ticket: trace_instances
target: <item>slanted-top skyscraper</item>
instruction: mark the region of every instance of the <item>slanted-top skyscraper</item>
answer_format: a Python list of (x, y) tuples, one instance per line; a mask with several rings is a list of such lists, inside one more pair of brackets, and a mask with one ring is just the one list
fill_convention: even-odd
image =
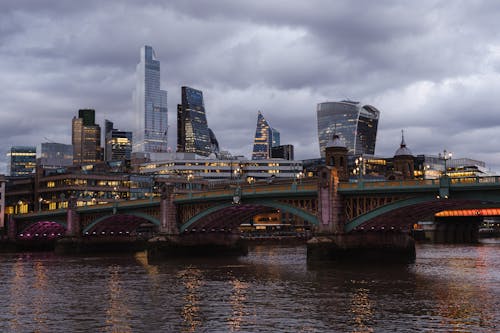
[(328, 142), (331, 137), (336, 134), (345, 141), (349, 153), (356, 155), (365, 154), (369, 154), (373, 155), (375, 151), (376, 138), (378, 122), (380, 111), (374, 107), (369, 105), (363, 105), (359, 102), (347, 101), (339, 102), (326, 102), (317, 104), (317, 120), (320, 151), (321, 156), (325, 158), (325, 149)]
[(136, 87), (133, 98), (134, 98), (136, 117), (136, 127), (133, 138), (134, 142), (134, 151), (141, 152), (167, 152), (167, 133), (168, 129), (167, 106), (167, 92), (160, 89), (160, 63), (156, 58), (155, 52), (151, 46), (144, 46), (141, 50), (140, 57), (140, 61), (136, 69)]
[[(194, 89), (189, 87), (183, 86), (181, 99), (183, 103), (178, 105), (177, 112), (177, 152), (193, 152), (199, 155), (206, 156), (210, 155), (216, 148), (218, 151), (218, 144), (214, 134), (208, 128), (204, 104), (202, 91)], [(217, 142), (217, 148), (214, 147)]]
[(258, 116), (253, 149), (252, 156), (252, 160), (267, 159), (271, 157), (271, 148), (273, 145), (273, 133), (275, 130), (278, 134), (277, 130), (271, 128), (269, 124), (260, 111), (258, 111)]

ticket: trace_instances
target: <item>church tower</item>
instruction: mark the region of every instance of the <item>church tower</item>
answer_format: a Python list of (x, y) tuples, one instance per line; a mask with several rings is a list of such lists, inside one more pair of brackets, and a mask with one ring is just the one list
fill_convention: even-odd
[(409, 179), (414, 179), (414, 157), (411, 152), (406, 146), (404, 138), (404, 133), (402, 129), (402, 138), (400, 148), (396, 151), (393, 159), (394, 173), (396, 177), (404, 180)]
[(326, 165), (337, 169), (337, 173), (340, 181), (348, 181), (349, 177), (349, 173), (347, 163), (347, 157), (348, 149), (346, 145), (342, 139), (335, 133), (332, 138), (327, 144), (325, 149), (325, 153)]

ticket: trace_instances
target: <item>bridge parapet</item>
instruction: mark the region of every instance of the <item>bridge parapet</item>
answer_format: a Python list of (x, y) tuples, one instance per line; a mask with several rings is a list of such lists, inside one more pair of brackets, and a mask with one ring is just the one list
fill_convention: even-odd
[[(279, 184), (276, 185), (268, 184), (256, 186), (249, 186), (239, 187), (241, 196), (244, 197), (273, 195), (287, 193), (291, 194), (296, 193), (312, 192), (317, 191), (318, 187), (316, 183), (297, 184), (292, 183), (287, 185)], [(232, 197), (238, 188), (237, 186), (233, 186), (232, 188), (221, 190), (177, 194), (175, 198), (175, 202), (189, 201), (193, 200), (212, 199)]]

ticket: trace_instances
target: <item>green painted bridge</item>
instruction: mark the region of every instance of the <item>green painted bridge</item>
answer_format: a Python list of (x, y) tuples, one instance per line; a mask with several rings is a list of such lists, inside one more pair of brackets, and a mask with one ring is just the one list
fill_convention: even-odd
[[(435, 180), (380, 181), (376, 182), (364, 181), (341, 183), (333, 176), (325, 183), (321, 178), (311, 178), (300, 181), (246, 184), (235, 183), (201, 192), (177, 193), (172, 190), (169, 195), (153, 200), (119, 201), (109, 204), (72, 208), (70, 214), (66, 209), (27, 214), (11, 215), (9, 221), (9, 237), (30, 237), (46, 235), (78, 234), (92, 236), (128, 235), (144, 229), (160, 231), (173, 230), (180, 232), (234, 231), (242, 222), (249, 221), (257, 214), (279, 210), (284, 216), (291, 216), (312, 226), (313, 230), (328, 232), (347, 232), (371, 229), (379, 230), (408, 228), (418, 221), (432, 219), (435, 213), (445, 210), (463, 208), (500, 207), (500, 177), (469, 178), (453, 179), (446, 177)], [(72, 224), (67, 223), (71, 215)]]

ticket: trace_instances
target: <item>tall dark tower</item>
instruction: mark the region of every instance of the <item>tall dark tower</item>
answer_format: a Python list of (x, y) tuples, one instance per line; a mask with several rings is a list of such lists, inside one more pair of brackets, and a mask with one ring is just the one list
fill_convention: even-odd
[(348, 149), (345, 144), (335, 132), (332, 138), (327, 144), (325, 150), (325, 155), (326, 165), (333, 167), (337, 169), (337, 173), (340, 181), (348, 181), (349, 177), (349, 173), (347, 163), (347, 157)]
[(72, 121), (72, 134), (73, 156), (73, 164), (78, 165), (88, 163), (94, 163), (102, 161), (101, 134), (101, 129), (99, 125), (95, 124), (95, 110), (91, 109), (80, 109), (78, 112), (78, 118), (74, 117)]
[[(206, 157), (212, 153), (212, 142), (209, 129), (207, 123), (203, 99), (203, 95), (202, 91), (183, 86), (182, 89), (182, 104), (179, 104), (177, 110), (177, 152), (192, 152)], [(216, 138), (214, 134), (212, 138)]]
[(406, 142), (405, 144), (403, 129), (402, 131), (402, 138), (400, 146), (396, 152), (393, 159), (394, 173), (397, 178), (406, 179), (414, 179), (414, 158), (410, 150), (406, 146)]

